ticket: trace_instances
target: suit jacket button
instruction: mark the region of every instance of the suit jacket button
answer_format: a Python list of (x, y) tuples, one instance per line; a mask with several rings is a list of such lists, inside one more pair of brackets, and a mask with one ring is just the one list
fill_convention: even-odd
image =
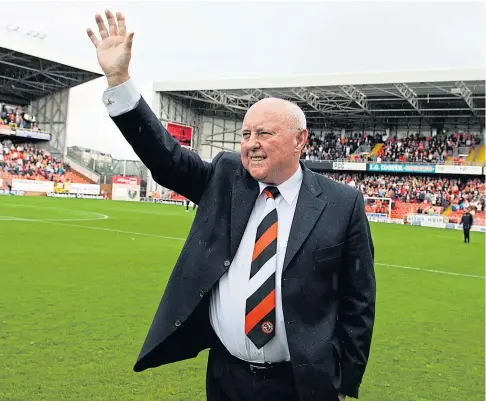
[(230, 266), (230, 262), (231, 261), (227, 260), (224, 262), (224, 266), (226, 267)]
[(177, 327), (181, 326), (181, 322), (178, 318), (176, 321), (175, 319), (174, 325)]
[(199, 295), (201, 298), (204, 297), (204, 292), (205, 291), (201, 290), (199, 291)]

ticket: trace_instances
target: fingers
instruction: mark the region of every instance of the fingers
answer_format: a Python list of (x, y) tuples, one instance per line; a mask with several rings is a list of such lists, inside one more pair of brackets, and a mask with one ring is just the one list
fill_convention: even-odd
[(131, 32), (127, 37), (125, 41), (126, 47), (129, 51), (131, 51), (133, 43), (134, 32)]
[(110, 10), (106, 10), (105, 13), (108, 22), (109, 28), (109, 35), (112, 36), (116, 36), (118, 31), (117, 26), (114, 15), (112, 13)]
[[(117, 35), (125, 37), (126, 35), (126, 23), (125, 18), (121, 12), (116, 12), (116, 18), (110, 10), (106, 10), (105, 13), (107, 19), (108, 25), (108, 30), (101, 15), (100, 14), (96, 14), (95, 18), (102, 41), (110, 36), (117, 36)], [(87, 33), (89, 37), (95, 46), (96, 47), (101, 43), (96, 36), (90, 28), (88, 28)], [(131, 49), (133, 38), (133, 32), (129, 38), (128, 37), (126, 41), (127, 47)]]
[(125, 18), (121, 12), (117, 12), (116, 14), (116, 18), (118, 23), (118, 34), (121, 36), (126, 36), (126, 25)]
[(99, 44), (100, 43), (98, 39), (90, 27), (89, 29), (88, 27), (87, 32), (88, 36), (96, 48)]
[(104, 39), (108, 37), (109, 36), (108, 31), (101, 16), (102, 15), (96, 14), (95, 18), (99, 31), (101, 38)]

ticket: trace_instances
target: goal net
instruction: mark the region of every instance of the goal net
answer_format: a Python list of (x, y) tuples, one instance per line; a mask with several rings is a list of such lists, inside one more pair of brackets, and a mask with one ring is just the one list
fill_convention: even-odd
[(389, 222), (391, 219), (391, 208), (392, 200), (391, 198), (369, 197), (364, 197), (365, 205), (365, 211), (369, 221), (380, 222)]

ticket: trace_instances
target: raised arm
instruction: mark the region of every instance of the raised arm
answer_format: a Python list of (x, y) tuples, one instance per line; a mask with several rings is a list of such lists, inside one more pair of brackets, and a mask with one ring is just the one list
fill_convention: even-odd
[(129, 75), (129, 69), (134, 33), (127, 33), (125, 18), (121, 13), (117, 13), (116, 18), (108, 9), (105, 13), (108, 24), (108, 30), (100, 14), (95, 17), (101, 41), (90, 28), (86, 31), (96, 49), (98, 61), (108, 81), (108, 88), (103, 95), (103, 100), (111, 117), (121, 132), (143, 163), (147, 166), (156, 182), (185, 196), (198, 204), (212, 173), (213, 164), (203, 161), (198, 154), (182, 147), (165, 129), (135, 87)]

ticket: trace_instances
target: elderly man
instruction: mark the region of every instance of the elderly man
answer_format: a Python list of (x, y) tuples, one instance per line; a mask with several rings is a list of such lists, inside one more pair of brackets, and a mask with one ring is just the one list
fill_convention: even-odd
[(296, 105), (281, 99), (264, 99), (252, 106), (245, 115), (241, 135), (241, 154), (221, 152), (209, 163), (183, 147), (168, 134), (134, 86), (128, 72), (134, 33), (127, 34), (124, 16), (106, 11), (108, 29), (100, 15), (95, 16), (101, 40), (88, 28), (88, 34), (97, 50), (98, 60), (107, 78), (109, 87), (102, 96), (110, 116), (158, 183), (179, 193), (199, 205), (193, 225), (168, 283), (134, 369), (139, 371), (194, 357), (203, 349), (210, 349), (207, 373), (207, 399), (213, 401), (334, 401), (357, 396), (369, 355), (375, 311), (374, 251), (362, 195), (354, 189), (332, 181), (307, 169), (299, 160), (308, 136), (304, 113)]

